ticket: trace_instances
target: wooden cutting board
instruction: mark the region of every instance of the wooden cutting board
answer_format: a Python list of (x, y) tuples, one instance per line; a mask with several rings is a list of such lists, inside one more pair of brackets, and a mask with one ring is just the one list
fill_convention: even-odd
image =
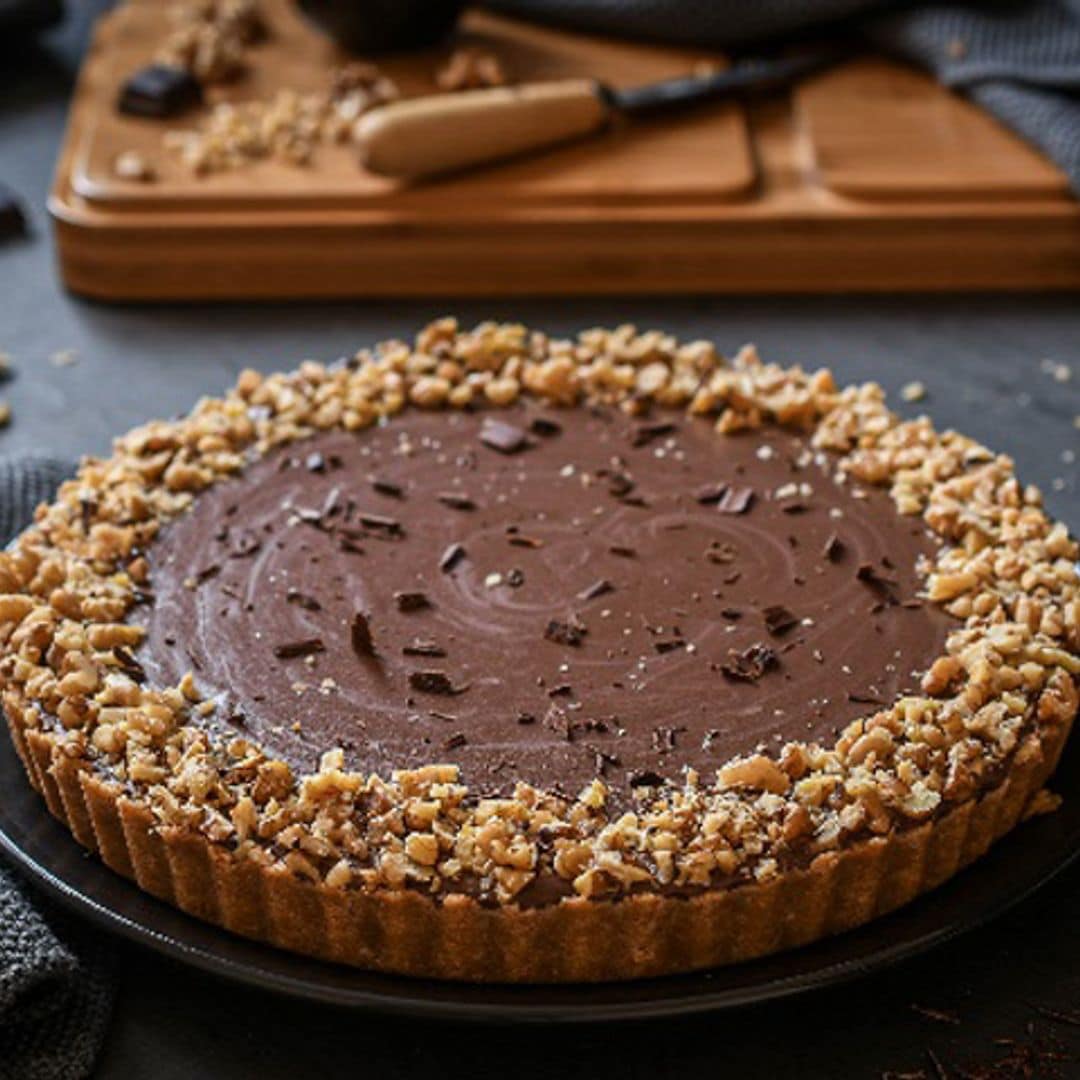
[[(988, 116), (919, 73), (881, 59), (858, 59), (809, 79), (789, 95), (749, 105), (719, 102), (667, 118), (621, 123), (601, 136), (468, 174), (406, 187), (363, 172), (348, 146), (324, 146), (304, 168), (267, 159), (224, 174), (194, 177), (163, 145), (165, 131), (197, 122), (199, 116), (166, 121), (127, 117), (115, 111), (116, 93), (127, 75), (150, 60), (169, 26), (163, 0), (129, 0), (101, 21), (79, 79), (50, 201), (63, 279), (77, 293), (113, 300), (618, 293), (879, 290), (943, 288), (1064, 288), (1080, 286), (1080, 208), (1059, 171)], [(708, 52), (633, 44), (545, 29), (477, 12), (468, 14), (457, 41), (441, 49), (379, 62), (406, 94), (433, 93), (433, 73), (453, 48), (469, 44), (496, 52), (517, 82), (588, 75), (622, 88), (688, 73), (697, 63), (720, 59)], [(332, 70), (347, 59), (303, 20), (288, 0), (263, 0), (272, 37), (249, 52), (250, 72), (223, 92), (232, 100), (264, 99), (285, 87), (304, 92), (326, 90)], [(152, 183), (127, 182), (113, 175), (116, 156), (132, 148), (153, 163), (159, 177)]]

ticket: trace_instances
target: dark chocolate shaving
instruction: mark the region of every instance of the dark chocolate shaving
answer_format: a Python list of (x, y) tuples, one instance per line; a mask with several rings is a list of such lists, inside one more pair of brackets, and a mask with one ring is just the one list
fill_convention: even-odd
[(528, 443), (527, 433), (524, 429), (506, 422), (488, 417), (484, 420), (480, 434), (480, 441), (486, 446), (503, 454), (513, 454), (527, 447)]
[(373, 530), (393, 536), (402, 536), (404, 531), (400, 522), (392, 518), (369, 513), (360, 513), (359, 520), (365, 528)]
[(425, 593), (413, 591), (414, 592), (395, 592), (394, 599), (398, 610), (405, 613), (417, 611), (431, 606), (428, 598)]
[(291, 604), (297, 605), (305, 610), (316, 612), (322, 610), (322, 605), (315, 598), (305, 594), (294, 588), (289, 588), (286, 593), (286, 601)]
[(326, 470), (326, 462), (322, 454), (317, 452), (312, 452), (305, 457), (305, 467), (309, 472), (316, 473), (324, 473)]
[(846, 549), (844, 544), (836, 533), (832, 533), (827, 540), (823, 550), (824, 557), (831, 562), (837, 562), (842, 559)]
[(752, 505), (755, 497), (754, 489), (750, 487), (728, 488), (717, 504), (717, 508), (719, 512), (738, 515), (748, 512)]
[(768, 632), (775, 636), (782, 636), (799, 624), (799, 618), (782, 605), (770, 605), (764, 609), (762, 613)]
[(371, 484), (373, 490), (380, 494), (390, 497), (401, 498), (403, 494), (403, 490), (399, 485), (383, 479), (373, 478)]
[(423, 656), (435, 658), (441, 658), (447, 655), (446, 650), (433, 641), (419, 640), (415, 640), (409, 644), (402, 647), (402, 652), (404, 655), (415, 656)]
[(446, 573), (451, 571), (466, 556), (466, 549), (459, 543), (453, 543), (444, 552), (440, 560), (439, 565), (440, 570)]
[(896, 580), (883, 576), (872, 564), (863, 563), (856, 569), (856, 578), (866, 585), (880, 597), (886, 604), (894, 605), (898, 603), (899, 599), (896, 592), (897, 584)]
[(122, 672), (138, 684), (146, 681), (146, 673), (143, 667), (129, 650), (123, 646), (115, 646), (112, 651)]
[(319, 638), (311, 638), (283, 644), (276, 646), (273, 651), (275, 656), (280, 659), (288, 659), (307, 656), (325, 652), (324, 642)]
[(353, 617), (350, 630), (352, 647), (355, 654), (361, 657), (373, 657), (376, 652), (369, 621), (366, 615), (361, 612), (356, 612)]
[(636, 557), (636, 550), (631, 547), (623, 545), (613, 545), (608, 548), (610, 553), (619, 557), (632, 558)]
[(450, 736), (443, 742), (443, 750), (453, 750), (461, 747), (467, 744), (468, 740), (464, 732), (456, 732)]
[(630, 774), (628, 781), (630, 788), (647, 787), (658, 787), (664, 785), (664, 780), (660, 775), (653, 771), (649, 770), (640, 770)]
[(471, 511), (476, 509), (476, 505), (471, 498), (464, 494), (451, 492), (438, 493), (436, 497), (438, 501), (449, 508), (464, 511)]
[(655, 651), (659, 654), (664, 654), (681, 649), (686, 647), (686, 641), (681, 638), (669, 638), (671, 639), (658, 640), (653, 643)]
[(409, 684), (415, 690), (426, 694), (452, 696), (463, 692), (466, 687), (456, 688), (446, 673), (435, 670), (424, 670), (410, 673), (409, 678)]
[(728, 483), (722, 483), (711, 484), (701, 488), (697, 492), (695, 497), (698, 502), (704, 505), (709, 505), (719, 503), (729, 489)]
[(543, 437), (552, 437), (562, 433), (562, 426), (557, 422), (549, 418), (541, 416), (536, 416), (531, 419), (529, 427), (532, 432)]
[(576, 647), (581, 645), (587, 632), (587, 628), (577, 619), (564, 621), (553, 619), (548, 622), (544, 632), (545, 639), (561, 645)]
[(613, 591), (614, 587), (611, 582), (605, 579), (600, 579), (577, 594), (580, 601), (590, 601)]
[(641, 424), (637, 426), (632, 435), (631, 440), (632, 446), (639, 448), (647, 445), (656, 439), (676, 431), (678, 426), (672, 421), (660, 421)]

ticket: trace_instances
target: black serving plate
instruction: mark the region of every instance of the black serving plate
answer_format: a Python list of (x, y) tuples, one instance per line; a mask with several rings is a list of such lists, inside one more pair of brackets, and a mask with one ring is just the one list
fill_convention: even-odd
[(320, 962), (249, 941), (192, 918), (152, 898), (90, 856), (48, 812), (39, 796), (29, 787), (9, 737), (0, 734), (0, 848), (60, 902), (102, 928), (225, 979), (305, 999), (383, 1012), (462, 1020), (528, 1022), (617, 1020), (705, 1012), (790, 996), (862, 976), (922, 952), (1003, 912), (1053, 877), (1080, 853), (1080, 746), (1075, 738), (1066, 752), (1052, 786), (1068, 795), (1062, 809), (1023, 824), (969, 869), (922, 899), (865, 927), (804, 948), (736, 966), (692, 974), (624, 983), (554, 986), (471, 985), (383, 975)]

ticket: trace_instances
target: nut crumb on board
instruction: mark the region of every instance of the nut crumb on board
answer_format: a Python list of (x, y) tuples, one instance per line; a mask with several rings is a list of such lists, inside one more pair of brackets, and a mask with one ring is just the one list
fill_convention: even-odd
[(138, 151), (130, 150), (118, 155), (114, 162), (113, 171), (116, 176), (121, 179), (142, 182), (149, 182), (157, 178), (154, 169)]
[(438, 70), (435, 77), (436, 85), (442, 90), (452, 92), (474, 89), (504, 86), (509, 81), (504, 67), (498, 56), (491, 52), (474, 49), (459, 49), (450, 56), (445, 65)]

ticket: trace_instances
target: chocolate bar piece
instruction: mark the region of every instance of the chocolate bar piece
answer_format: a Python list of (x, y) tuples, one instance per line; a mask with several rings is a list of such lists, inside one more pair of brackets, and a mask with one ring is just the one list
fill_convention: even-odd
[(0, 240), (21, 236), (26, 233), (26, 220), (21, 204), (13, 192), (4, 185), (0, 183)]
[(183, 68), (161, 64), (154, 64), (139, 70), (129, 77), (121, 89), (117, 106), (119, 111), (134, 115), (153, 117), (166, 117), (175, 115), (200, 103), (202, 99), (201, 87), (192, 74)]

